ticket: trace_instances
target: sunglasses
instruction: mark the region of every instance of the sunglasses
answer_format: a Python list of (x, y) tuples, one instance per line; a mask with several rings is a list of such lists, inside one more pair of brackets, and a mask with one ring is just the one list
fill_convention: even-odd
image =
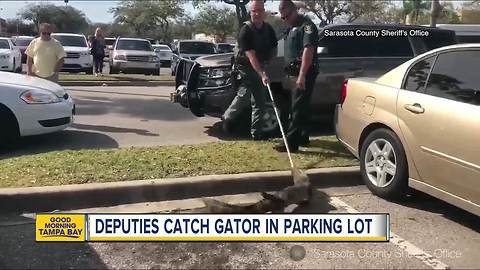
[(52, 34), (49, 32), (42, 32), (41, 34), (44, 35), (49, 36)]

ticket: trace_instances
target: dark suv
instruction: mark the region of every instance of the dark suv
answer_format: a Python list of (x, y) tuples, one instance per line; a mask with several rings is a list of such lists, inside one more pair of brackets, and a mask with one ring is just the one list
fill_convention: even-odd
[[(355, 77), (376, 77), (399, 65), (415, 56), (435, 48), (456, 43), (454, 31), (426, 27), (405, 25), (375, 25), (351, 24), (349, 25), (329, 25), (321, 30), (318, 51), (318, 60), (319, 72), (312, 97), (311, 108), (313, 119), (332, 119), (335, 106), (340, 100), (342, 83), (345, 79)], [(197, 58), (196, 61), (185, 59), (180, 62), (176, 76), (176, 90), (171, 96), (172, 101), (177, 102), (191, 110), (194, 115), (199, 116), (207, 115), (220, 117), (234, 98), (236, 91), (232, 86), (231, 73), (234, 53)], [(282, 81), (285, 77), (283, 54), (283, 39), (279, 40), (278, 56), (270, 66), (268, 72), (272, 81), (271, 85), (277, 96), (282, 111), (288, 113), (289, 95), (282, 86)], [(374, 33), (379, 32), (379, 36), (368, 36), (364, 33)], [(331, 36), (335, 33), (345, 32), (345, 36)], [(249, 108), (245, 108), (245, 112), (249, 114)], [(389, 34), (382, 37), (382, 33)]]
[(215, 54), (217, 53), (216, 49), (215, 44), (206, 41), (190, 40), (180, 40), (172, 44), (172, 51), (171, 68), (172, 76), (175, 75), (176, 69), (178, 64), (182, 59), (189, 60), (194, 60), (198, 58), (198, 57)]

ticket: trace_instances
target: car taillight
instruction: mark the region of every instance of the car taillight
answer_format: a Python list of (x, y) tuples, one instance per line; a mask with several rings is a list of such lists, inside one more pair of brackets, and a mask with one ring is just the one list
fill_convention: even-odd
[(345, 80), (342, 85), (341, 96), (341, 97), (340, 103), (342, 106), (346, 98), (347, 94), (348, 80)]

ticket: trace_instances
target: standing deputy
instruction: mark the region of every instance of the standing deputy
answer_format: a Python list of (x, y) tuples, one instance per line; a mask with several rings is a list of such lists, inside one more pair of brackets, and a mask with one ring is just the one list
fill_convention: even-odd
[(224, 128), (236, 118), (241, 111), (237, 108), (246, 100), (251, 98), (252, 114), (251, 131), (252, 139), (257, 140), (267, 139), (267, 135), (263, 133), (262, 127), (264, 122), (267, 94), (266, 84), (269, 84), (269, 79), (264, 69), (270, 60), (277, 55), (277, 41), (275, 32), (271, 26), (264, 21), (266, 16), (263, 0), (256, 0), (251, 2), (250, 9), (251, 20), (245, 23), (240, 30), (238, 39), (239, 53), (235, 61), (241, 77), (238, 88), (237, 95), (231, 105), (225, 112), (223, 116), (224, 124)]
[[(316, 62), (317, 60), (316, 53), (319, 37), (317, 28), (314, 24), (308, 17), (299, 14), (295, 5), (291, 0), (281, 0), (279, 7), (281, 18), (291, 26), (286, 37), (285, 44), (285, 60), (287, 77), (283, 86), (292, 92), (292, 99), (290, 121), (286, 134), (288, 143), (291, 151), (294, 152), (298, 151), (299, 146), (309, 144), (310, 107), (310, 102), (313, 89), (318, 71)], [(286, 152), (286, 148), (283, 143), (273, 147), (280, 152)]]

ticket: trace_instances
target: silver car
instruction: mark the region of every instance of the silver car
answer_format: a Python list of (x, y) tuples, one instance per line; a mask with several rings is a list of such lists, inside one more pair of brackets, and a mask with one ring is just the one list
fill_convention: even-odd
[(110, 74), (117, 74), (121, 71), (124, 73), (143, 73), (147, 75), (160, 75), (160, 62), (149, 41), (145, 39), (131, 38), (118, 38), (114, 46), (113, 52), (110, 59)]
[(160, 65), (163, 66), (170, 66), (171, 64), (172, 51), (169, 46), (165, 45), (161, 45), (156, 44), (158, 45), (152, 45), (152, 46), (154, 49), (154, 51), (157, 55), (160, 61)]

